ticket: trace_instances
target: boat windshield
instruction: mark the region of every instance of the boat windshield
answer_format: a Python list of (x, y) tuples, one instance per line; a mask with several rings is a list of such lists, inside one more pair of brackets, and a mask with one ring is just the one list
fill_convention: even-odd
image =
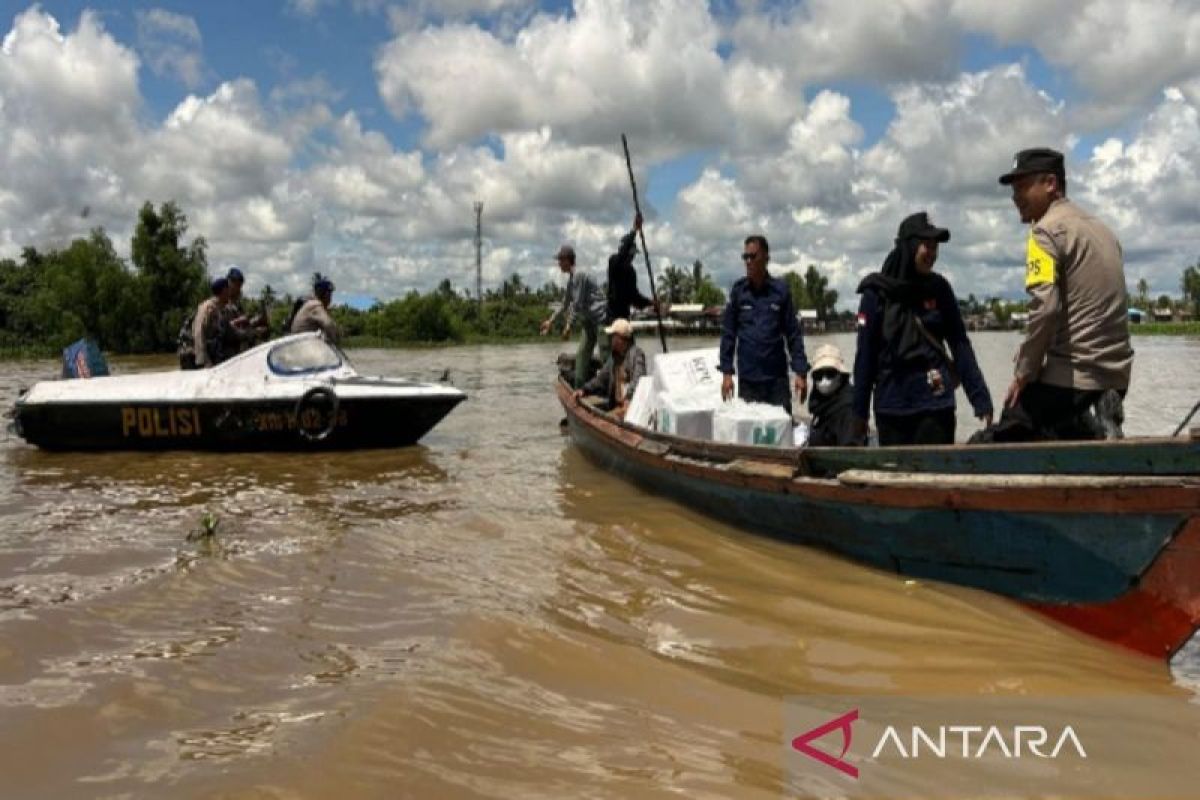
[(267, 359), (270, 369), (277, 374), (301, 374), (334, 369), (342, 365), (343, 359), (338, 350), (319, 337), (312, 337), (285, 342), (273, 348), (269, 353)]

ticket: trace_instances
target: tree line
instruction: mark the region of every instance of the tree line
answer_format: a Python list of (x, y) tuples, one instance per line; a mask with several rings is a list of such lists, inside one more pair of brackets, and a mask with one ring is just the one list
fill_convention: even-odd
[[(199, 236), (187, 243), (188, 221), (182, 210), (172, 201), (156, 207), (148, 202), (140, 209), (131, 244), (130, 264), (121, 259), (104, 229), (98, 228), (59, 251), (25, 247), (19, 259), (0, 259), (0, 350), (48, 353), (87, 335), (105, 350), (114, 353), (172, 352), (176, 347), (181, 323), (208, 294), (207, 242)], [(552, 282), (535, 289), (514, 274), (478, 299), (457, 290), (448, 279), (426, 294), (412, 291), (400, 298), (362, 310), (339, 304), (331, 311), (346, 337), (399, 343), (484, 341), (532, 338), (549, 305), (562, 301), (562, 290)], [(698, 260), (689, 269), (670, 265), (657, 276), (658, 297), (672, 304), (724, 305), (726, 295)], [(822, 323), (834, 317), (838, 296), (816, 265), (802, 273), (783, 273), (796, 308), (815, 309)], [(244, 300), (247, 313), (266, 312), (274, 334), (282, 334), (295, 299), (266, 285), (257, 297)], [(992, 312), (1002, 322), (1023, 304), (1005, 303), (993, 298), (980, 302), (972, 295), (961, 302), (965, 315)], [(1200, 263), (1185, 268), (1181, 280), (1182, 300), (1200, 319)], [(1143, 279), (1130, 301), (1149, 305), (1148, 288)], [(1173, 303), (1165, 294), (1157, 300), (1160, 307)]]

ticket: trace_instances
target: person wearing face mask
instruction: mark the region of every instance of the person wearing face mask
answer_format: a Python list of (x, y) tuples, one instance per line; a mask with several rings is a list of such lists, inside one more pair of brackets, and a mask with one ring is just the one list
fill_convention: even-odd
[(961, 383), (976, 415), (985, 425), (991, 425), (993, 414), (992, 400), (966, 332), (957, 300), (947, 279), (933, 272), (939, 244), (949, 242), (950, 231), (933, 225), (924, 211), (906, 217), (899, 227), (893, 250), (888, 254), (881, 271), (867, 276), (857, 288), (862, 297), (858, 314), (858, 334), (854, 373), (854, 411), (859, 431), (865, 433), (873, 395), (879, 441), (882, 446), (950, 444), (955, 440), (955, 390)]
[(841, 352), (835, 345), (825, 344), (816, 349), (811, 375), (813, 390), (807, 403), (812, 419), (808, 442), (808, 446), (862, 446), (866, 444), (865, 434), (856, 423), (856, 418), (853, 409), (853, 390)]

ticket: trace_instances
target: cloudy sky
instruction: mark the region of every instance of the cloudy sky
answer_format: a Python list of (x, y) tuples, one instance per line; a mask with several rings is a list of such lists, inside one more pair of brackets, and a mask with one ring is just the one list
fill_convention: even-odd
[(1178, 294), (1181, 269), (1200, 258), (1200, 11), (1194, 0), (815, 0), (799, 3), (675, 0), (412, 0), (212, 0), (164, 3), (50, 0), (31, 6), (5, 1), (0, 8), (0, 256), (16, 256), (25, 244), (53, 248), (102, 224), (124, 252), (140, 204), (176, 200), (209, 246), (213, 272), (236, 263), (249, 273), (248, 288), (302, 289), (313, 269), (328, 272), (344, 296), (389, 298), (448, 279), (461, 288), (474, 287), (473, 201), (484, 202), (484, 283), (490, 287), (514, 272), (535, 286), (557, 277), (550, 256), (563, 241), (575, 243), (583, 265), (600, 266), (633, 216), (620, 139), (627, 132), (647, 213), (646, 233), (655, 268), (701, 259), (725, 286), (740, 274), (741, 239), (753, 231), (770, 237), (775, 272), (821, 266), (847, 303), (860, 276), (879, 267), (902, 216), (923, 208), (954, 234), (938, 265), (960, 294), (1019, 296), (1024, 234), (1006, 192), (995, 181), (1019, 148), (1046, 144), (1067, 152), (1071, 197), (1108, 220), (1124, 244), (1129, 284), (1145, 277), (1154, 293)]

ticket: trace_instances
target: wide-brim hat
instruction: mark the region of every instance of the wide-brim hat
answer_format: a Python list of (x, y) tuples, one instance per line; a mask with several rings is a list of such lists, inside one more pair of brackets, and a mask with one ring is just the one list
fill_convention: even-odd
[(840, 350), (836, 346), (827, 344), (819, 347), (816, 351), (811, 367), (813, 372), (817, 372), (823, 369), (834, 369), (840, 373), (849, 374)]

